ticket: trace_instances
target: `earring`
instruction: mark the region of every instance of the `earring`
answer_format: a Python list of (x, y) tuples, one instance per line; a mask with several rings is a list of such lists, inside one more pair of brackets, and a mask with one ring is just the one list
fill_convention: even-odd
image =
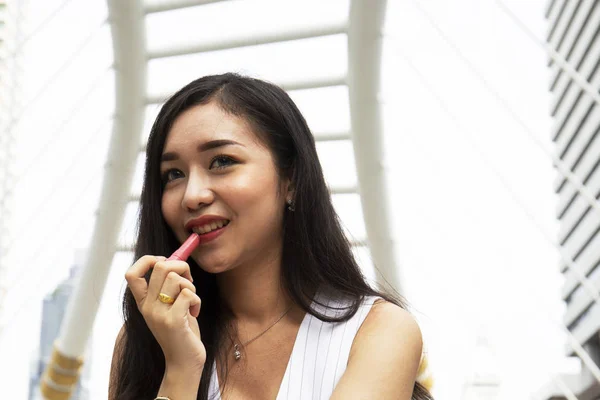
[(288, 207), (287, 207), (290, 212), (291, 210), (291, 212), (295, 211), (294, 204), (293, 206), (293, 201), (292, 199), (288, 199), (287, 201)]

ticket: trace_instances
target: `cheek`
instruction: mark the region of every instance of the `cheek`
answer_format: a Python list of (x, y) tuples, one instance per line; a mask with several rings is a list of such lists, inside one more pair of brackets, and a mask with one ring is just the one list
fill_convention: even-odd
[(275, 183), (271, 177), (265, 174), (255, 173), (248, 174), (238, 177), (235, 181), (229, 182), (223, 193), (227, 193), (231, 203), (236, 205), (236, 208), (241, 211), (246, 210), (254, 210), (267, 208), (271, 206), (275, 198)]
[(175, 231), (174, 227), (176, 226), (177, 214), (177, 202), (175, 198), (167, 193), (163, 195), (161, 202), (161, 210), (164, 218), (168, 225)]
[(272, 177), (264, 176), (257, 176), (247, 182), (238, 182), (235, 188), (231, 190), (230, 203), (232, 207), (239, 212), (245, 214), (244, 220), (248, 222), (257, 230), (274, 229), (282, 217), (279, 208), (279, 200), (276, 193), (276, 182)]

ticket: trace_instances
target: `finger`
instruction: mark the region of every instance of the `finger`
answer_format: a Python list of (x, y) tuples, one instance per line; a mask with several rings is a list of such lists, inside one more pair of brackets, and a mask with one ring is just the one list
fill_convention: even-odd
[[(175, 271), (169, 272), (159, 293), (157, 296), (157, 300), (159, 301), (159, 295), (164, 293), (165, 294), (175, 299), (176, 299), (182, 290), (186, 288), (196, 293), (196, 289), (194, 285), (188, 280), (179, 275)], [(162, 303), (168, 305), (170, 304)]]
[(148, 284), (148, 297), (156, 299), (166, 279), (168, 274), (172, 271), (183, 277), (192, 281), (191, 272), (190, 274), (189, 266), (185, 261), (160, 261), (155, 264)]
[(197, 318), (199, 314), (201, 305), (201, 299), (194, 292), (187, 288), (184, 288), (180, 293), (172, 307), (171, 311), (176, 318), (182, 318), (187, 317), (188, 311), (193, 317)]
[(147, 295), (148, 285), (144, 277), (145, 274), (159, 261), (164, 259), (164, 257), (160, 257), (149, 255), (145, 255), (136, 261), (125, 273), (125, 278), (130, 288), (138, 306), (143, 302)]

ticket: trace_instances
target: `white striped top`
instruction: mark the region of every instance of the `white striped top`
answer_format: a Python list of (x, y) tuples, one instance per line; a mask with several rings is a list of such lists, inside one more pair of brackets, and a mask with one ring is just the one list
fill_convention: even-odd
[[(276, 400), (325, 400), (330, 398), (336, 385), (345, 371), (352, 343), (359, 328), (378, 297), (366, 297), (355, 315), (349, 321), (338, 323), (332, 323), (324, 322), (307, 313), (300, 326), (293, 348)], [(221, 400), (220, 391), (216, 370), (216, 364), (213, 364), (212, 376), (209, 391), (209, 399)], [(313, 302), (311, 307), (328, 316), (334, 316), (338, 313), (343, 314), (344, 310), (329, 309)], [(347, 307), (351, 303), (325, 299), (320, 295), (319, 302), (338, 308)]]

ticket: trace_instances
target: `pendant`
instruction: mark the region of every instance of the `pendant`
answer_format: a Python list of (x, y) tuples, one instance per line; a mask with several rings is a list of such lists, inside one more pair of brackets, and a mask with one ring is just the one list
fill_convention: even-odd
[(235, 344), (234, 347), (234, 357), (237, 362), (240, 358), (241, 360), (241, 351), (240, 353), (238, 344)]

